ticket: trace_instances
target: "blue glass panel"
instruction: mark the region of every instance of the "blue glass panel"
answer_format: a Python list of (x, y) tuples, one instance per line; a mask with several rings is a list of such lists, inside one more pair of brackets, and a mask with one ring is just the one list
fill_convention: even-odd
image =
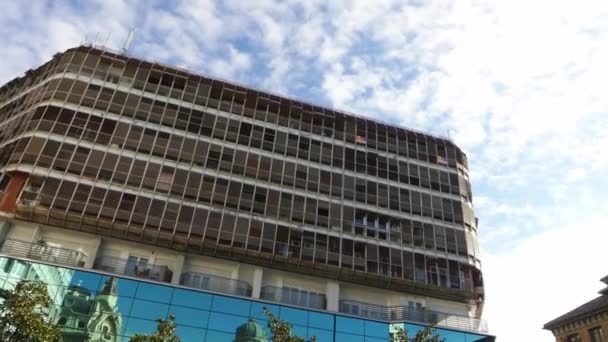
[(213, 312), (210, 312), (209, 318), (208, 329), (211, 330), (211, 329), (225, 332), (234, 333), (239, 326), (247, 322), (248, 318), (240, 316), (236, 316), (232, 315)]
[(182, 326), (178, 325), (176, 331), (175, 335), (180, 337), (180, 340), (184, 342), (200, 342), (205, 341), (206, 330), (197, 328)]
[(153, 333), (156, 329), (157, 323), (151, 320), (146, 320), (133, 318), (129, 318), (127, 322), (126, 327), (123, 334), (130, 337), (138, 333), (145, 334), (149, 334)]
[(139, 318), (154, 320), (161, 318), (165, 318), (168, 313), (168, 305), (166, 304), (159, 303), (135, 299), (133, 302), (133, 304), (131, 312), (131, 316)]
[(276, 316), (278, 317), (280, 312), (280, 306), (276, 305), (265, 304), (265, 303), (252, 302), (251, 305), (251, 310), (250, 317), (252, 317), (259, 321), (267, 321), (267, 317), (265, 316), (263, 308), (266, 308)]
[(425, 327), (420, 325), (414, 324), (405, 324), (405, 330), (408, 334), (408, 336), (415, 336), (419, 331), (424, 330)]
[(293, 325), (308, 325), (308, 312), (304, 310), (297, 309), (286, 307), (281, 307), (280, 314), (280, 318), (289, 323)]
[(236, 299), (217, 295), (213, 297), (212, 311), (234, 314), (244, 316), (248, 316), (250, 311), (250, 302), (246, 300)]
[(387, 323), (382, 323), (371, 321), (365, 321), (365, 335), (371, 337), (388, 338), (389, 331), (389, 327)]
[(444, 329), (435, 329), (435, 333), (446, 340), (446, 341), (453, 342), (466, 342), (465, 334), (462, 332), (453, 331)]
[(131, 297), (135, 297), (135, 295), (139, 282), (131, 280), (125, 279), (118, 279), (117, 284), (117, 291), (120, 296)]
[(170, 303), (171, 300), (172, 290), (170, 287), (154, 284), (140, 282), (136, 294), (136, 298), (165, 303)]
[(362, 335), (364, 334), (364, 321), (360, 319), (349, 318), (340, 316), (336, 316), (336, 331), (352, 333)]
[(219, 331), (208, 330), (206, 335), (206, 339), (203, 341), (210, 342), (234, 342), (235, 334), (233, 333), (217, 332)]
[(94, 292), (101, 288), (102, 282), (102, 278), (105, 282), (105, 278), (100, 275), (94, 274), (87, 272), (79, 271), (75, 271), (70, 282), (71, 285), (77, 285), (87, 289)]
[(181, 289), (174, 289), (171, 303), (175, 305), (185, 306), (195, 308), (208, 310), (211, 309), (212, 295), (200, 292)]
[(365, 342), (386, 342), (388, 338), (388, 334), (387, 332), (387, 337), (383, 338), (369, 337), (365, 337)]
[(303, 326), (295, 325), (293, 326), (291, 331), (293, 336), (298, 336), (302, 337), (303, 336), (307, 336), (307, 327)]
[(335, 338), (336, 336), (335, 342), (364, 342), (364, 337), (359, 335), (348, 334), (344, 333), (336, 332)]
[(314, 336), (315, 337), (317, 342), (333, 342), (333, 331), (331, 331), (320, 329), (312, 328), (308, 328), (308, 333), (307, 338), (309, 339)]
[(117, 304), (117, 311), (124, 317), (130, 315), (131, 310), (133, 302), (133, 299), (129, 298), (122, 297), (118, 297)]
[(174, 314), (176, 317), (176, 323), (179, 325), (185, 325), (202, 328), (206, 328), (208, 323), (209, 315), (209, 311), (200, 310), (178, 306), (171, 306), (169, 309), (169, 314)]
[(326, 314), (315, 312), (309, 312), (308, 325), (311, 327), (319, 328), (329, 330), (334, 330), (334, 316), (330, 314)]

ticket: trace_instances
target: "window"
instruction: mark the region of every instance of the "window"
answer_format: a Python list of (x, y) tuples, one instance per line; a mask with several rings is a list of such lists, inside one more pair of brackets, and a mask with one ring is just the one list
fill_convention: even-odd
[(568, 342), (581, 342), (582, 340), (579, 335), (580, 334), (575, 333), (567, 336), (565, 341)]
[(111, 340), (111, 336), (109, 332), (109, 327), (105, 325), (102, 328), (103, 339), (106, 340)]
[(148, 265), (149, 260), (148, 258), (133, 256), (131, 254), (128, 258), (125, 270), (126, 275), (133, 275), (137, 276), (142, 275), (148, 275), (150, 271)]
[(15, 261), (12, 259), (4, 259), (3, 271), (6, 273), (10, 273), (11, 271), (11, 269)]
[(590, 342), (602, 342), (604, 341), (603, 336), (601, 325), (588, 330)]
[(5, 190), (9, 182), (11, 177), (10, 176), (6, 174), (2, 174), (1, 176), (0, 174), (0, 190)]

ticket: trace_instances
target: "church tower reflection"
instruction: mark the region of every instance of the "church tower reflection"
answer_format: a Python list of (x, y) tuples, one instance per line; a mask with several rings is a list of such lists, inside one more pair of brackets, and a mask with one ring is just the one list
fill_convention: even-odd
[(113, 277), (109, 277), (104, 284), (100, 292), (96, 294), (85, 288), (79, 285), (71, 285), (65, 297), (58, 324), (61, 328), (64, 342), (97, 341), (112, 342), (116, 342), (122, 326), (122, 317), (118, 310), (117, 301), (118, 303), (117, 279)]

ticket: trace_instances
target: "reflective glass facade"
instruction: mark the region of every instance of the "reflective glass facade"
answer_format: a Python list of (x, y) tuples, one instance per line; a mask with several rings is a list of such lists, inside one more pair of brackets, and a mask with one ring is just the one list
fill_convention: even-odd
[[(267, 322), (263, 312), (264, 306), (292, 325), (294, 334), (309, 338), (314, 335), (319, 342), (387, 341), (392, 328), (390, 323), (369, 320), (269, 303), (240, 297), (233, 297), (113, 276), (87, 271), (41, 264), (23, 260), (0, 257), (0, 288), (8, 288), (21, 279), (29, 279), (27, 269), (44, 269), (47, 274), (61, 274), (63, 277), (47, 278), (49, 291), (55, 304), (53, 321), (61, 326), (64, 341), (125, 341), (135, 333), (152, 333), (156, 327), (155, 320), (175, 313), (178, 326), (176, 334), (184, 341), (234, 342), (238, 328), (253, 319), (267, 330)], [(436, 328), (437, 333), (449, 342), (471, 342), (494, 341), (494, 337)], [(392, 323), (405, 328), (412, 335), (423, 328), (419, 325)]]

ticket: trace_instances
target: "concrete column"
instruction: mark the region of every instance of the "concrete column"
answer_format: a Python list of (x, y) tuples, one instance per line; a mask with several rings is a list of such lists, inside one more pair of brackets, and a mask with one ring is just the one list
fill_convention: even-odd
[(340, 289), (340, 285), (337, 281), (329, 280), (326, 285), (326, 294), (327, 306), (326, 308), (328, 311), (339, 312)]
[(252, 298), (260, 298), (261, 293), (261, 289), (263, 274), (263, 268), (257, 266), (254, 270), (252, 284)]
[(87, 258), (84, 267), (89, 269), (93, 269), (94, 263), (97, 257), (97, 255), (102, 243), (102, 239), (99, 235), (94, 239), (93, 246), (91, 249), (86, 251), (87, 253)]
[(185, 261), (185, 257), (182, 253), (176, 257), (175, 266), (173, 270), (173, 272), (171, 282), (173, 284), (179, 284), (181, 279), (182, 271), (183, 273), (183, 268)]
[(4, 243), (13, 225), (12, 220), (10, 219), (5, 219), (0, 224), (0, 244)]

